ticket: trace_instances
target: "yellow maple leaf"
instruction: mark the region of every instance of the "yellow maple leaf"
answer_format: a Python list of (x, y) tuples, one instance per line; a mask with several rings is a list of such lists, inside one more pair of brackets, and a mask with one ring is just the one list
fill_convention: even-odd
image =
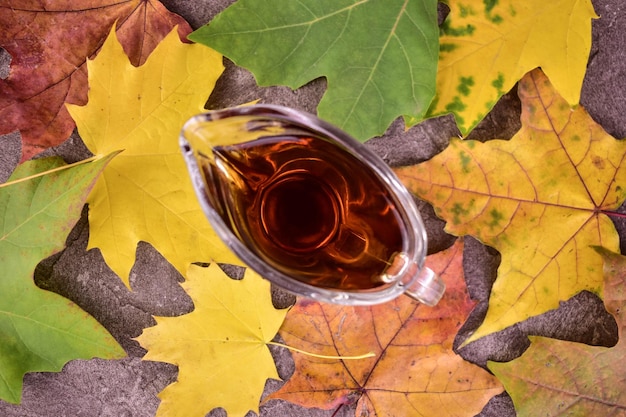
[(520, 357), (506, 363), (488, 362), (488, 367), (505, 386), (513, 401), (517, 417), (544, 416), (601, 416), (622, 417), (626, 415), (626, 392), (624, 388), (624, 375), (626, 371), (626, 332), (626, 257), (602, 248), (595, 248), (604, 259), (604, 287), (603, 298), (606, 309), (616, 319), (620, 341), (613, 347), (595, 346), (544, 337), (530, 337), (531, 345)]
[(156, 317), (157, 325), (145, 330), (137, 339), (148, 352), (143, 359), (173, 363), (179, 366), (178, 381), (165, 388), (159, 395), (162, 401), (156, 416), (176, 417), (203, 416), (212, 409), (218, 407), (224, 408), (230, 416), (244, 416), (250, 410), (258, 413), (259, 401), (267, 378), (279, 378), (267, 344), (275, 336), (285, 317), (287, 310), (276, 310), (272, 305), (268, 282), (249, 269), (242, 280), (231, 280), (213, 263), (207, 268), (191, 265), (187, 274), (187, 281), (182, 285), (194, 302), (195, 310), (189, 314), (178, 317)]
[(96, 59), (88, 61), (89, 85), (89, 100), (86, 106), (68, 105), (68, 109), (76, 122), (82, 139), (92, 153), (99, 155), (120, 149), (124, 150), (107, 168), (99, 179), (88, 199), (90, 232), (88, 249), (99, 247), (107, 264), (129, 287), (129, 273), (134, 263), (137, 244), (141, 240), (150, 243), (183, 275), (191, 262), (215, 260), (226, 263), (238, 263), (237, 259), (221, 242), (212, 230), (197, 201), (182, 157), (178, 147), (178, 135), (181, 127), (189, 117), (202, 111), (205, 101), (223, 70), (221, 55), (202, 45), (181, 43), (175, 29), (161, 42), (141, 67), (134, 67), (122, 49), (113, 29)]
[(591, 19), (597, 17), (590, 0), (559, 0), (555, 1), (535, 0), (449, 0), (451, 11), (443, 26), (440, 38), (440, 55), (437, 79), (436, 96), (429, 110), (429, 117), (453, 112), (462, 134), (467, 134), (493, 107), (499, 98), (513, 87), (525, 73), (540, 66), (569, 105), (578, 104), (591, 46)]
[(439, 216), (447, 220), (446, 229), (456, 235), (472, 235), (501, 252), (502, 260), (489, 299), (489, 307), (483, 323), (467, 342), (505, 328), (525, 319), (559, 307), (559, 301), (568, 299), (583, 290), (599, 291), (603, 281), (602, 259), (590, 246), (603, 246), (614, 251), (619, 251), (619, 237), (609, 216), (626, 200), (626, 142), (616, 140), (595, 123), (582, 107), (572, 110), (540, 70), (533, 70), (520, 81), (519, 92), (522, 104), (522, 128), (510, 141), (496, 140), (485, 142), (452, 140), (448, 148), (428, 162), (396, 170), (401, 179), (412, 191), (433, 204)]

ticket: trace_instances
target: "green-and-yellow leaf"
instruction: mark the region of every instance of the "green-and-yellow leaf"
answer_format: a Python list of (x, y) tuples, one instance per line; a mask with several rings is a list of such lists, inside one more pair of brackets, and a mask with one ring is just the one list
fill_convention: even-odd
[(450, 13), (443, 25), (440, 41), (440, 58), (437, 79), (437, 93), (433, 104), (429, 110), (430, 116), (453, 113), (463, 134), (467, 134), (492, 108), (500, 97), (511, 89), (525, 73), (537, 67), (541, 67), (562, 97), (571, 105), (578, 104), (591, 46), (591, 21), (596, 15), (590, 0), (559, 0), (555, 1), (533, 0), (449, 0)]
[(68, 234), (79, 218), (87, 195), (96, 178), (114, 155), (110, 154), (92, 161), (66, 166), (60, 158), (45, 158), (28, 161), (18, 167), (7, 183), (0, 185), (0, 399), (15, 403), (21, 402), (23, 375), (28, 372), (47, 372), (60, 371), (65, 363), (74, 359), (89, 359), (95, 356), (107, 358), (119, 358), (125, 355), (123, 350), (109, 333), (94, 319), (73, 303), (57, 294), (38, 288), (33, 281), (34, 269), (41, 260), (62, 249)]

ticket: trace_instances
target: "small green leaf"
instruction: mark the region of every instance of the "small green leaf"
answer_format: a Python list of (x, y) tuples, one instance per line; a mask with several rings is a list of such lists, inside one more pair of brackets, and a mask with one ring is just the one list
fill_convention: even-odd
[(239, 0), (215, 18), (210, 24), (199, 29), (189, 36), (191, 40), (208, 45), (227, 56), (236, 63), (252, 71), (260, 85), (272, 85), (285, 84), (295, 89), (314, 79), (324, 76), (328, 79), (328, 90), (318, 106), (319, 116), (339, 126), (360, 140), (366, 140), (373, 136), (382, 134), (394, 119), (402, 115), (412, 124), (422, 119), (434, 95), (438, 53), (437, 1), (432, 0)]
[(26, 162), (18, 167), (7, 183), (0, 185), (0, 398), (16, 404), (21, 400), (22, 381), (25, 373), (39, 371), (59, 371), (66, 362), (73, 359), (94, 357), (117, 358), (124, 356), (124, 351), (104, 328), (95, 320), (73, 303), (54, 293), (38, 288), (33, 281), (33, 272), (38, 262), (63, 248), (66, 236), (79, 218), (86, 197), (96, 178), (114, 154), (92, 161), (65, 167), (59, 158), (40, 159)]

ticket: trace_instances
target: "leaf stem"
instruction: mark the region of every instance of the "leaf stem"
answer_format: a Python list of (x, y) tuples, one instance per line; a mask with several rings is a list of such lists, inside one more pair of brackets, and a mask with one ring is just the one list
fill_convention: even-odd
[[(13, 185), (50, 174), (84, 164), (98, 160), (109, 155), (96, 155), (86, 159), (73, 163), (60, 166), (52, 169), (28, 176), (11, 181), (0, 184), (0, 188), (1, 188)], [(115, 153), (121, 152), (120, 150)]]
[(349, 360), (356, 360), (363, 359), (376, 356), (375, 352), (369, 352), (365, 354), (361, 355), (353, 356), (341, 356), (325, 355), (317, 354), (305, 351), (282, 343), (270, 341), (266, 344), (270, 345), (282, 347), (299, 353), (318, 358), (326, 359)]
[(335, 417), (337, 414), (341, 409), (344, 405), (342, 402), (333, 413), (331, 417)]
[(626, 218), (626, 213), (621, 213), (613, 211), (602, 210), (601, 212), (606, 215), (610, 217), (613, 217)]

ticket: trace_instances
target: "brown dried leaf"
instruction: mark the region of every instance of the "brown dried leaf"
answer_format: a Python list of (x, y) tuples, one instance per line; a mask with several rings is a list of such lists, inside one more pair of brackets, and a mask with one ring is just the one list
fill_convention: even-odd
[(22, 161), (47, 148), (60, 144), (70, 135), (75, 126), (63, 103), (83, 105), (87, 102), (87, 78), (85, 62), (87, 57), (93, 57), (106, 39), (111, 27), (116, 21), (119, 39), (134, 65), (141, 65), (154, 48), (176, 24), (182, 39), (192, 30), (183, 18), (166, 10), (158, 0), (134, 0), (121, 2), (113, 0), (5, 0), (0, 6), (0, 44), (12, 57), (10, 73), (6, 79), (0, 81), (0, 135), (19, 130), (22, 136)]

